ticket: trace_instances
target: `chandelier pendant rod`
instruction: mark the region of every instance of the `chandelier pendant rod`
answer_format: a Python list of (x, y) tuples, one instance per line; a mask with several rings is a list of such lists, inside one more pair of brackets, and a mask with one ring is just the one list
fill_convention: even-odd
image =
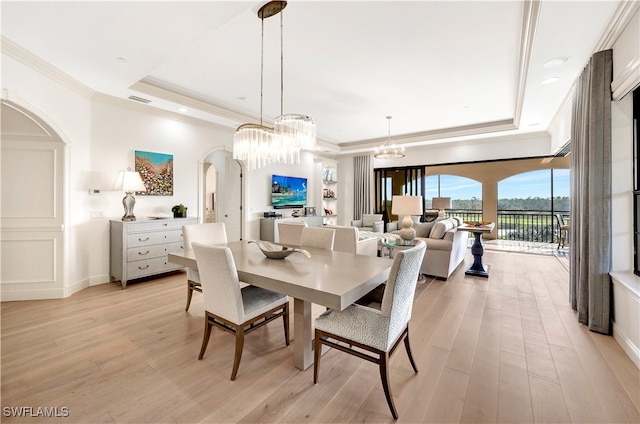
[(283, 111), (284, 85), (284, 80), (283, 75), (284, 71), (283, 48), (283, 10), (280, 13), (280, 45), (281, 49), (280, 54), (280, 65), (281, 69), (280, 76), (280, 83), (281, 87), (280, 94), (281, 92), (280, 105), (280, 115), (284, 115)]

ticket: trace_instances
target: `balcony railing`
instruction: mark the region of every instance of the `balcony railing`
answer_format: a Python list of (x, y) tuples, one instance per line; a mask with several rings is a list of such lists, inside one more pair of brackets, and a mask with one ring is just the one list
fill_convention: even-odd
[[(567, 216), (569, 211), (498, 211), (498, 222), (496, 223), (498, 239), (538, 242), (551, 243), (557, 243), (560, 231), (555, 216), (556, 212)], [(447, 216), (456, 216), (461, 218), (465, 221), (482, 221), (482, 212), (470, 210), (453, 210), (447, 210)]]

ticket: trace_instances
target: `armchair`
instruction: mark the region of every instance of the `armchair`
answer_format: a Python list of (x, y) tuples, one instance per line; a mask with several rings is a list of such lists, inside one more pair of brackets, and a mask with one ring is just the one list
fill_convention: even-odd
[(383, 214), (363, 214), (360, 220), (351, 220), (351, 226), (357, 227), (361, 231), (367, 231), (383, 233), (384, 231), (384, 227)]

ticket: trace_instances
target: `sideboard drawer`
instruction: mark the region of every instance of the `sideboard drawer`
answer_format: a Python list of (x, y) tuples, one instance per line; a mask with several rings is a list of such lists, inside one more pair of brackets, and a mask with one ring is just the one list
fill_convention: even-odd
[(132, 262), (127, 264), (127, 274), (130, 279), (140, 278), (145, 276), (154, 275), (179, 269), (182, 267), (167, 261), (167, 256)]
[(150, 232), (130, 234), (127, 237), (128, 247), (148, 246), (166, 243), (182, 242), (182, 229), (177, 230), (173, 230)]
[(149, 259), (159, 257), (166, 257), (169, 252), (182, 250), (183, 242), (177, 241), (179, 242), (159, 244), (147, 246), (140, 246), (127, 249), (127, 261), (130, 262)]

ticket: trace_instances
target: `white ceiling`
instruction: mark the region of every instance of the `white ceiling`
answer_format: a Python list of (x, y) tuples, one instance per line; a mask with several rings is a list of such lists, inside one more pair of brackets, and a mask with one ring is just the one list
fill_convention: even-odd
[[(324, 150), (348, 154), (375, 146), (388, 136), (387, 115), (392, 115), (391, 130), (393, 141), (415, 145), (445, 141), (453, 134), (481, 134), (499, 130), (501, 134), (545, 131), (586, 63), (616, 7), (617, 1), (475, 1), (290, 1), (284, 12), (284, 112), (308, 114), (315, 120)], [(150, 105), (173, 111), (186, 104), (188, 115), (233, 127), (260, 119), (260, 66), (261, 22), (256, 11), (266, 2), (214, 1), (58, 2), (2, 1), (2, 35), (99, 93), (125, 98), (134, 95), (152, 100)], [(263, 118), (269, 124), (280, 112), (280, 14), (264, 21), (264, 81)], [(545, 61), (560, 56), (570, 57), (562, 67), (544, 68)], [(541, 84), (548, 77), (560, 78), (553, 84)]]

